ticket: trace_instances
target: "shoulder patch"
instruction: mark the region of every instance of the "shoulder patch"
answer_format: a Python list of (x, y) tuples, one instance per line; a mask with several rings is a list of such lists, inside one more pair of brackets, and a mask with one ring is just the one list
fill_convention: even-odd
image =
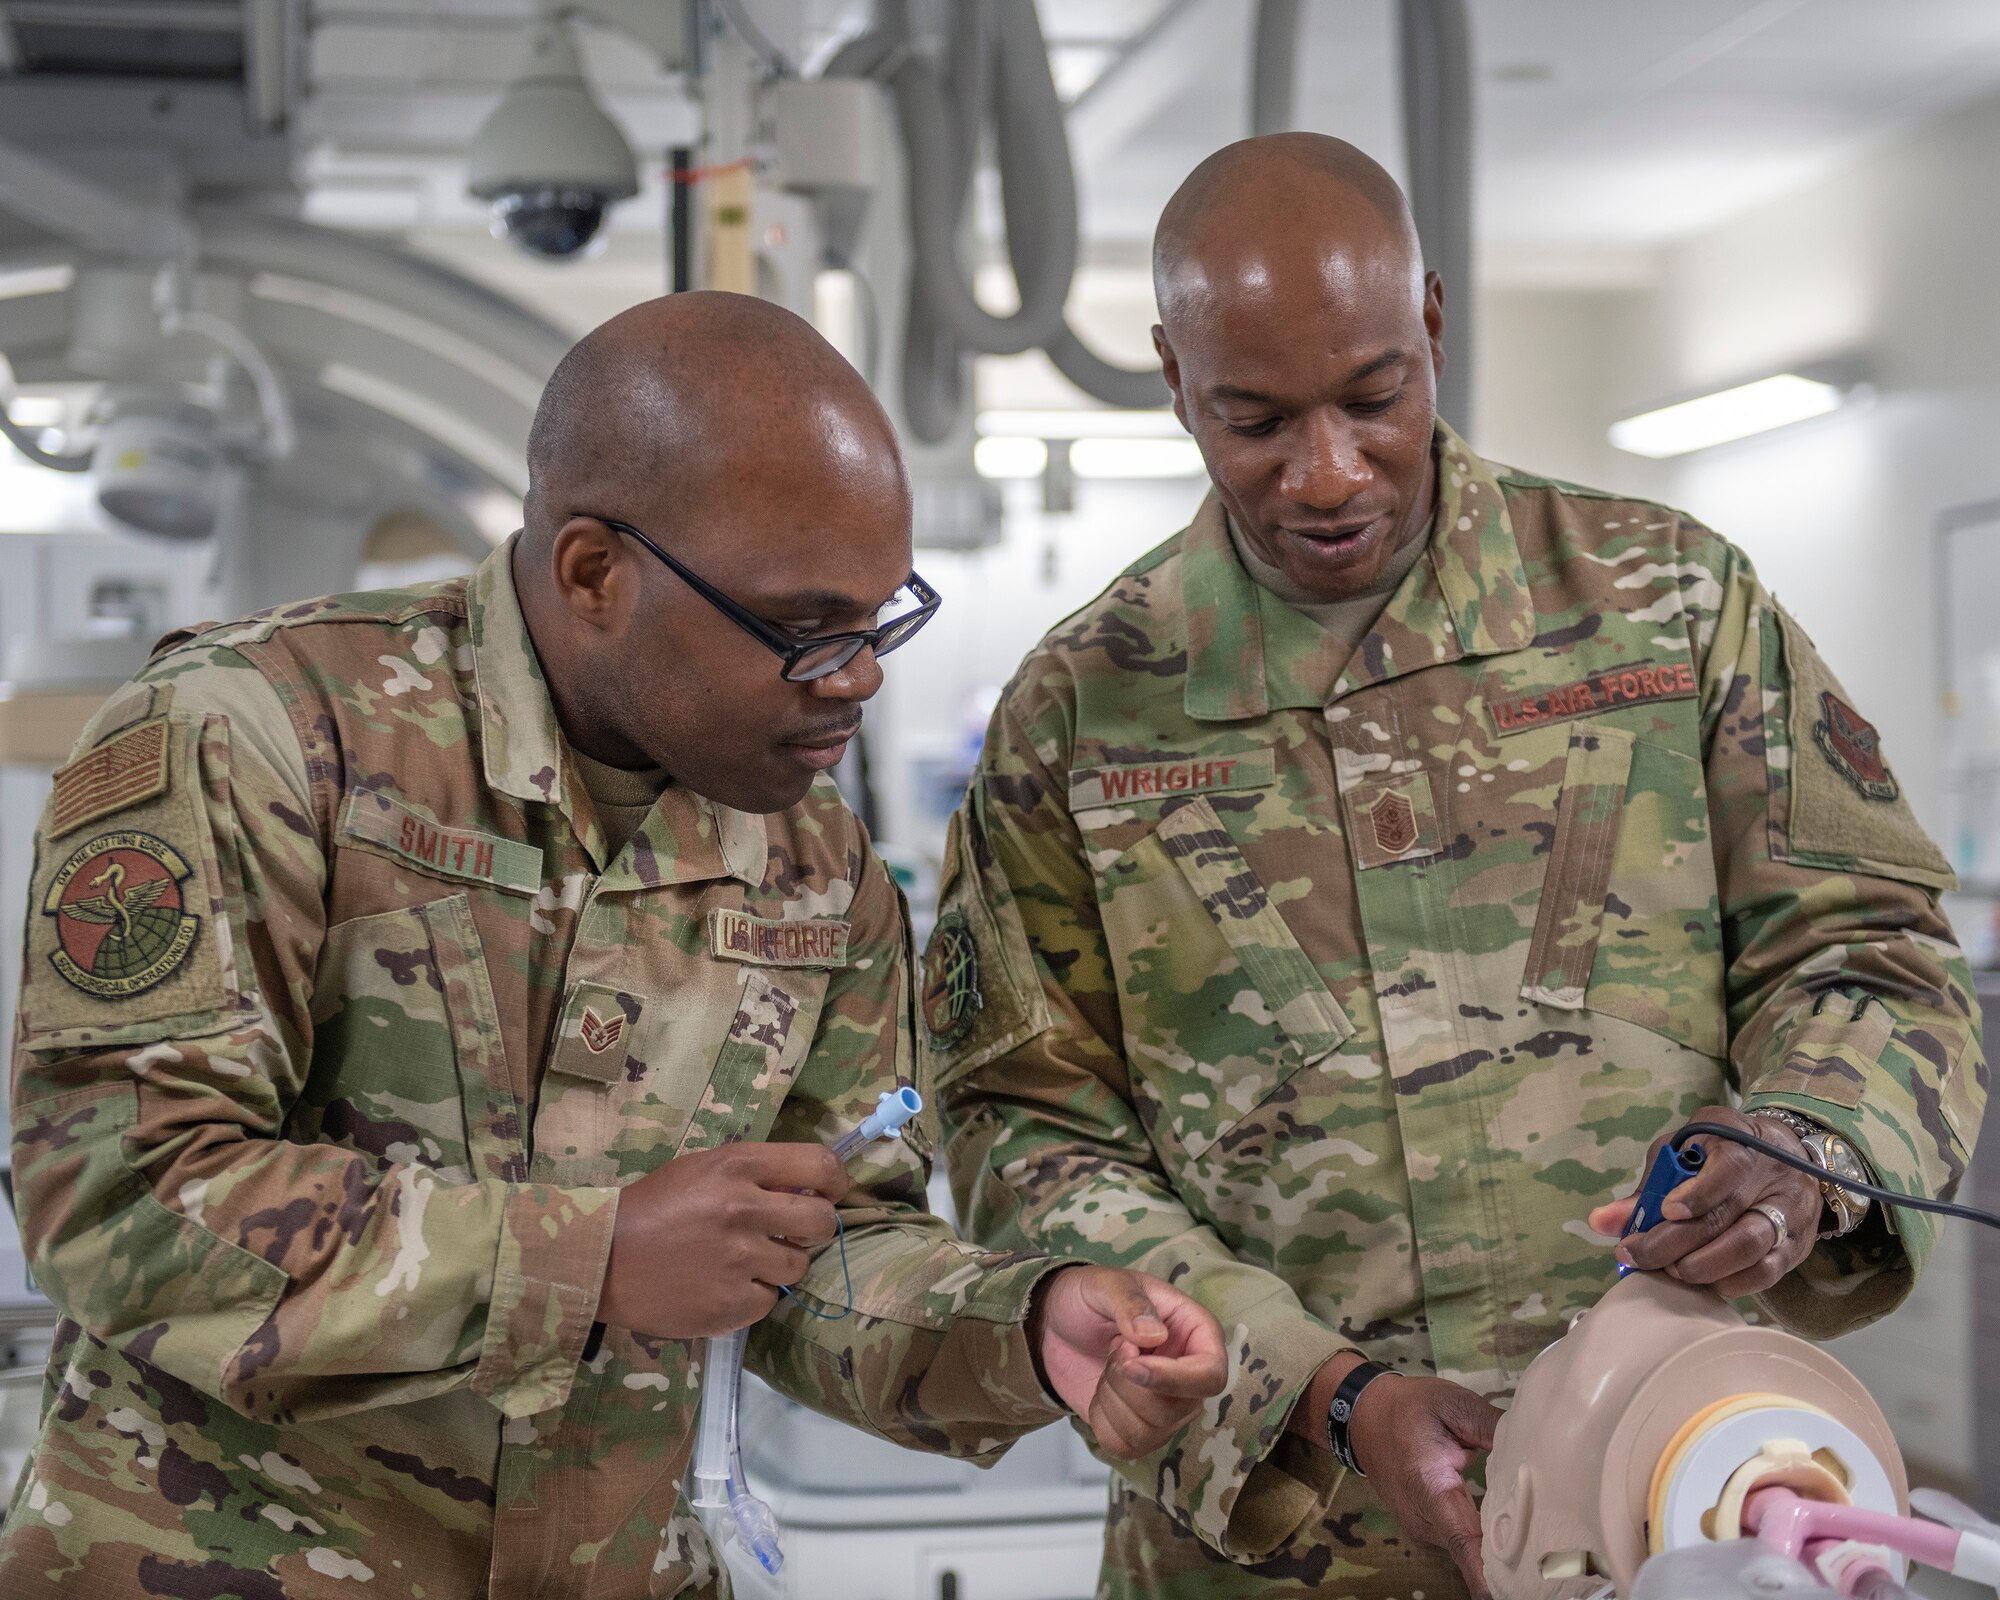
[(1050, 1027), (1052, 1018), (1027, 935), (1004, 877), (981, 869), (972, 836), (977, 827), (972, 800), (952, 817), (939, 886), (939, 912), (924, 951), (916, 999), (922, 1022), (919, 1040), (929, 1056), (933, 1081), (941, 1089)]
[(157, 717), (127, 728), (55, 773), (48, 835), (52, 840), (94, 821), (163, 793), (169, 782), (169, 723), (166, 717)]
[(1766, 650), (1766, 746), (1773, 779), (1772, 814), (1774, 855), (1795, 864), (1833, 871), (1869, 873), (1943, 890), (1956, 882), (1949, 863), (1917, 822), (1886, 760), (1878, 730), (1862, 717), (1798, 623), (1777, 606), (1775, 638)]
[(194, 870), (176, 849), (147, 832), (124, 830), (102, 833), (76, 849), (55, 873), (41, 905), (42, 915), (55, 919), (57, 940), (47, 959), (70, 986), (99, 999), (125, 999), (154, 988), (181, 967), (194, 949), (202, 919), (186, 909), (183, 886)]
[(933, 1042), (940, 1047), (956, 1044), (969, 1033), (983, 1003), (979, 980), (979, 950), (964, 913), (949, 910), (938, 918), (926, 947), (923, 965), (921, 1004), (925, 1024)]
[(1820, 715), (1813, 725), (1813, 740), (1826, 760), (1866, 799), (1892, 803), (1900, 793), (1898, 784), (1881, 757), (1879, 732), (1830, 689), (1820, 693)]

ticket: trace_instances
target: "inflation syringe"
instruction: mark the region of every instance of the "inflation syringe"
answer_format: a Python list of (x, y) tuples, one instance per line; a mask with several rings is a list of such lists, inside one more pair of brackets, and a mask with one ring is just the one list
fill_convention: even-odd
[[(750, 1491), (742, 1460), (739, 1415), (740, 1371), (749, 1329), (743, 1328), (705, 1340), (703, 1393), (697, 1447), (693, 1469), (694, 1505), (718, 1545), (724, 1531), (724, 1512), (738, 1539), (768, 1573), (776, 1574), (783, 1565), (776, 1520), (768, 1505)], [(880, 1094), (876, 1109), (829, 1145), (833, 1154), (843, 1162), (876, 1139), (894, 1135), (923, 1109), (923, 1100), (915, 1089), (906, 1086)]]

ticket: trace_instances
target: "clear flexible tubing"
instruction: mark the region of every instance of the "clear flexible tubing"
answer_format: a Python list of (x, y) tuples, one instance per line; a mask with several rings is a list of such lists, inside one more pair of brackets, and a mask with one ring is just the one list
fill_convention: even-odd
[[(737, 1538), (768, 1573), (777, 1574), (784, 1564), (776, 1520), (768, 1505), (750, 1491), (743, 1463), (739, 1419), (740, 1372), (749, 1329), (743, 1328), (705, 1340), (703, 1392), (693, 1474), (695, 1507), (718, 1546), (726, 1532), (724, 1513)], [(829, 1148), (843, 1163), (873, 1140), (895, 1134), (922, 1110), (923, 1100), (915, 1089), (906, 1086), (880, 1094), (876, 1110), (833, 1142)]]

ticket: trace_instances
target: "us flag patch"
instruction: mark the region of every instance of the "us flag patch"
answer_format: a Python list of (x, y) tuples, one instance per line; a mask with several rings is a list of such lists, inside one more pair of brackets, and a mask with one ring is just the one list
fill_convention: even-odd
[(95, 820), (159, 795), (168, 787), (169, 723), (164, 717), (137, 724), (55, 773), (50, 838), (58, 837)]

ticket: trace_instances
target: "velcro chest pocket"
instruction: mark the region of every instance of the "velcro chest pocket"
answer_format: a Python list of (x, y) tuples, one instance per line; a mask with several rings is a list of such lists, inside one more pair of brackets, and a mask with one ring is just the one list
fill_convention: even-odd
[(1198, 797), (1178, 806), (1100, 872), (1100, 910), (1117, 977), (1125, 1051), (1141, 1089), (1154, 1100), (1165, 1129), (1190, 1158), (1198, 1158), (1296, 1071), (1326, 1058), (1356, 1031), (1210, 801)]
[(766, 1138), (815, 1036), (831, 975), (827, 970), (745, 967), (738, 1006), (716, 1057), (710, 1078), (680, 1142), (679, 1152)]
[(1600, 723), (1576, 726), (1570, 733), (1549, 856), (1521, 991), (1531, 1002), (1568, 1010), (1591, 1010), (1624, 1019), (1719, 1060), (1726, 1052), (1724, 970), (1717, 885), (1702, 765), (1698, 758)]
[(548, 1181), (612, 1186), (632, 1181), (684, 1152), (765, 1138), (811, 1045), (830, 979), (828, 970), (768, 967), (725, 960), (698, 960), (672, 992), (646, 996), (600, 982), (573, 982), (566, 996), (536, 1117), (535, 1175)]
[(291, 1118), (297, 1136), (344, 1144), (388, 1161), (418, 1161), (461, 1183), (469, 1177), (517, 1180), (524, 1171), (518, 1102), (512, 1093), (494, 998), (468, 897), (462, 892), (420, 905), (352, 918), (329, 929), (316, 969), (312, 1012), (314, 1035), (311, 1072)]

